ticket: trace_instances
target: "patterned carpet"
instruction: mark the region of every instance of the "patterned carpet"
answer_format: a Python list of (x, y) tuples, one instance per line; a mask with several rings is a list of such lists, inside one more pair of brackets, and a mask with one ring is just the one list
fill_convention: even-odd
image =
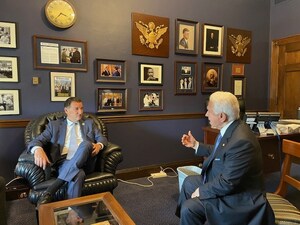
[[(179, 225), (179, 219), (174, 214), (177, 202), (178, 194), (178, 177), (167, 177), (165, 178), (151, 179), (154, 184), (153, 186), (148, 188), (119, 182), (119, 186), (115, 189), (114, 196), (137, 225)], [(8, 214), (8, 225), (37, 225), (34, 206), (26, 199), (21, 199), (7, 202)], [(269, 193), (275, 191), (279, 181), (279, 173), (272, 173), (265, 176), (266, 189)], [(298, 190), (292, 189), (288, 189), (288, 195), (285, 197), (298, 208), (300, 208), (300, 194)], [(142, 184), (149, 185), (147, 178), (141, 178), (130, 181)], [(299, 176), (299, 167), (296, 172)]]

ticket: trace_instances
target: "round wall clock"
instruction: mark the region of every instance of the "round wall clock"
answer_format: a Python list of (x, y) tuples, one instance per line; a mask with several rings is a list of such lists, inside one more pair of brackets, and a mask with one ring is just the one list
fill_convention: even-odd
[(72, 26), (75, 23), (76, 19), (76, 12), (74, 7), (69, 1), (65, 0), (50, 0), (46, 3), (45, 8), (45, 13), (46, 17), (51, 24), (59, 28), (68, 28)]

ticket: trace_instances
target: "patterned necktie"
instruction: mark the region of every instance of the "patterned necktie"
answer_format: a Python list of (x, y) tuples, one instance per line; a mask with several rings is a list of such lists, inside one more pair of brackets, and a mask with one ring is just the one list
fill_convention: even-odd
[[(213, 153), (212, 151), (211, 157), (209, 163), (208, 163), (206, 168), (208, 167), (214, 158), (215, 152), (216, 154), (216, 149), (217, 149), (220, 142), (222, 138), (222, 136), (219, 132), (219, 135), (217, 137), (216, 144), (215, 142)], [(203, 185), (206, 181), (206, 170), (205, 168), (203, 175)]]
[(70, 139), (68, 152), (67, 156), (67, 159), (71, 159), (74, 155), (78, 147), (77, 138), (76, 130), (77, 128), (77, 123), (73, 123), (71, 126), (70, 131), (70, 136), (69, 141)]

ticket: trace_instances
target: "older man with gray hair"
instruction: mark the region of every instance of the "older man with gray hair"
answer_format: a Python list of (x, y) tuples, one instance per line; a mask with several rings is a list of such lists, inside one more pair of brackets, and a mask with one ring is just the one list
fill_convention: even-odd
[(209, 99), (206, 116), (212, 127), (220, 130), (214, 146), (197, 142), (190, 131), (182, 136), (182, 144), (187, 147), (193, 148), (196, 155), (207, 157), (203, 164), (201, 175), (192, 176), (188, 176), (183, 183), (176, 212), (176, 215), (180, 217), (180, 225), (199, 225), (203, 224), (207, 221), (210, 225), (239, 225), (243, 224), (252, 225), (266, 225), (275, 223), (274, 214), (265, 196), (264, 190), (261, 149), (256, 137), (247, 125), (239, 119), (239, 104), (237, 99), (232, 93), (219, 91), (212, 94)]

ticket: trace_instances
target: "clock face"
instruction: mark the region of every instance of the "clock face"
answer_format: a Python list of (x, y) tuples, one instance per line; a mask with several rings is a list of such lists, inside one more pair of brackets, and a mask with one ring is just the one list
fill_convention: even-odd
[(76, 18), (76, 14), (75, 9), (70, 2), (69, 2), (65, 0), (51, 0), (49, 1), (48, 1), (45, 7), (45, 12), (46, 16), (50, 23), (57, 27), (62, 28), (67, 28), (72, 26), (75, 22)]

